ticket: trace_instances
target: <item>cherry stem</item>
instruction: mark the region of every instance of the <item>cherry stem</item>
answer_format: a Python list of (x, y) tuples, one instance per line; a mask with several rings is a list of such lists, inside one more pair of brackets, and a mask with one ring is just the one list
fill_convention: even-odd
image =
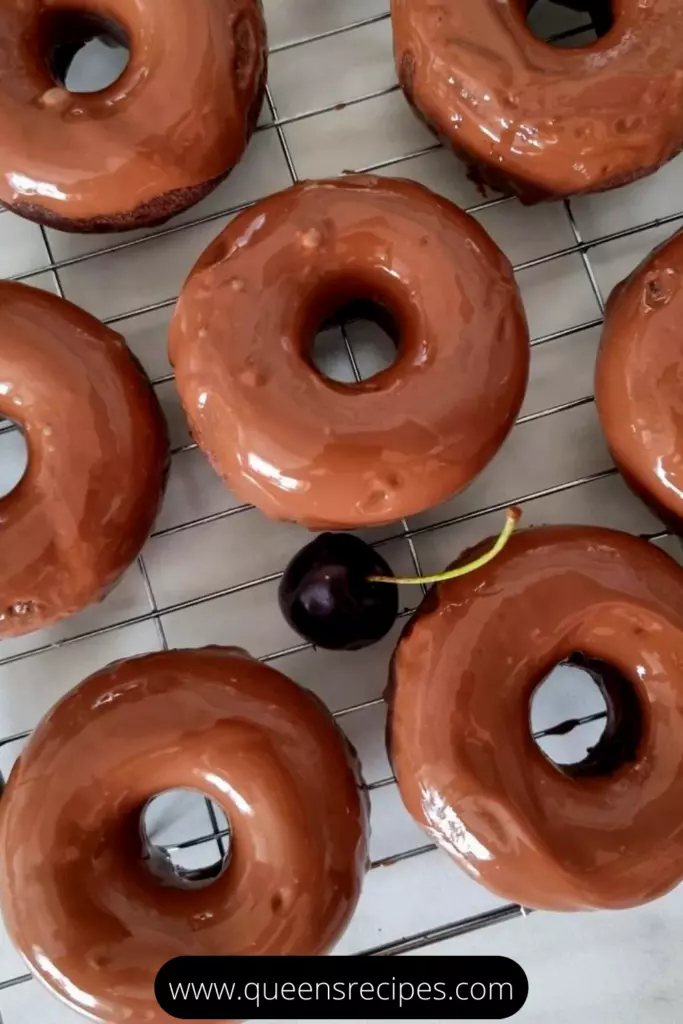
[(469, 574), (485, 566), (499, 555), (504, 549), (513, 533), (522, 514), (521, 510), (515, 506), (507, 509), (505, 526), (491, 549), (480, 557), (469, 563), (434, 575), (422, 577), (393, 577), (371, 576), (367, 578), (369, 582), (394, 584), (395, 585), (416, 585), (440, 583)]

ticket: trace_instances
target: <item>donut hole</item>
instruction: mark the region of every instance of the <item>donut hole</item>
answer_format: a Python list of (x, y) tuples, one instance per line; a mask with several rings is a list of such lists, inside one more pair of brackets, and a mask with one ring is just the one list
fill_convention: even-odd
[(530, 727), (535, 742), (547, 759), (561, 772), (574, 778), (607, 776), (637, 759), (643, 732), (642, 710), (638, 696), (630, 681), (611, 665), (575, 651), (534, 688), (530, 706)]
[(590, 45), (610, 31), (614, 23), (614, 16), (612, 0), (535, 0), (527, 1), (527, 9), (526, 18), (528, 27), (534, 36), (553, 46), (564, 48), (577, 48)]
[(0, 420), (0, 499), (9, 495), (17, 488), (27, 471), (29, 458), (28, 445), (25, 435), (20, 425), (10, 420)]
[(48, 71), (55, 83), (73, 93), (94, 93), (102, 91), (114, 84), (122, 75), (130, 61), (130, 40), (126, 29), (115, 21), (89, 12), (73, 10), (45, 11), (40, 22), (39, 34), (43, 55)]
[(319, 372), (326, 378), (343, 383), (353, 383), (358, 379), (367, 380), (377, 376), (393, 365), (397, 360), (401, 337), (401, 333), (393, 314), (387, 306), (373, 299), (352, 299), (345, 302), (326, 316), (318, 330), (311, 351), (311, 361)]
[(187, 789), (175, 789), (165, 791), (151, 798), (142, 809), (140, 827), (143, 849), (143, 859), (150, 873), (162, 884), (180, 888), (202, 887), (211, 884), (226, 870), (230, 858), (231, 830), (229, 820), (223, 809), (197, 790)]

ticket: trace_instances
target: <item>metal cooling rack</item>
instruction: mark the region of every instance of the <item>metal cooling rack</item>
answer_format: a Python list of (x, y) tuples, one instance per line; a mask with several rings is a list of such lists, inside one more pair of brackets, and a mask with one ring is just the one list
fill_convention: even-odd
[[(154, 622), (162, 648), (169, 648), (161, 617), (278, 580), (283, 573), (276, 572), (175, 604), (158, 607), (143, 556), (137, 559), (152, 610), (48, 645), (0, 658), (0, 667), (139, 623)], [(416, 573), (422, 574), (414, 540), (422, 535), (544, 497), (567, 492), (617, 474), (614, 467), (540, 490), (512, 495), (504, 501), (412, 529), (404, 520), (395, 533), (377, 542), (378, 548), (398, 539), (406, 541)], [(513, 904), (414, 933), (398, 940), (368, 948), (355, 955), (387, 956), (403, 954), (531, 913), (525, 908)], [(611, 242), (683, 220), (683, 210), (586, 241), (582, 237), (569, 201), (563, 202), (574, 237), (573, 244), (514, 266), (516, 273), (575, 254), (579, 255), (601, 312), (605, 307), (590, 259), (590, 252)], [(44, 267), (13, 276), (9, 280), (23, 281), (42, 273), (52, 273), (58, 293), (64, 297), (60, 270), (104, 255), (116, 253), (238, 213), (255, 203), (243, 203), (179, 224), (172, 224), (148, 236), (114, 243), (98, 250), (60, 260), (54, 260), (47, 231), (41, 229), (49, 260)], [(265, 97), (273, 120), (258, 126), (257, 132), (276, 132), (292, 183), (299, 181), (296, 165), (283, 128), (290, 124), (339, 109), (337, 104), (309, 109), (281, 118), (269, 87)], [(186, 849), (216, 842), (219, 860), (224, 858), (230, 829), (221, 828), (212, 807), (207, 801), (213, 831), (182, 843), (164, 847), (171, 857)], [(331, 30), (271, 47), (271, 54), (350, 32), (388, 19), (388, 13), (380, 13)], [(242, 505), (155, 531), (151, 537), (163, 537), (247, 512), (252, 506)], [(370, 165), (354, 168), (354, 173), (376, 172), (423, 156), (441, 147), (439, 142)], [(430, 842), (371, 862), (371, 871), (423, 856), (437, 848)], [(606, 717), (605, 711), (565, 721), (535, 733), (535, 738), (566, 734), (577, 728)], [(594, 402), (593, 394), (520, 417), (517, 424), (538, 420)], [(602, 316), (534, 339), (531, 346), (538, 346), (601, 326)], [(106, 318), (104, 323), (120, 324), (136, 316), (173, 307), (177, 296)], [(383, 703), (383, 698), (374, 698), (333, 712), (338, 721)], [(353, 98), (342, 105), (347, 108), (400, 90), (398, 84)], [(304, 642), (266, 654), (261, 660), (269, 663), (312, 647)], [(591, 21), (549, 37), (549, 41), (570, 40), (593, 30)], [(362, 378), (344, 323), (340, 323), (345, 349), (355, 380)], [(470, 214), (515, 201), (513, 197), (499, 196), (467, 207)], [(389, 776), (364, 786), (368, 793), (396, 784), (394, 776)], [(0, 991), (32, 980), (28, 973), (0, 982)], [(30, 732), (22, 732), (0, 738), (0, 748), (25, 740)], [(668, 530), (641, 535), (652, 542), (672, 536)], [(174, 380), (172, 373), (153, 379), (154, 386)], [(172, 449), (175, 455), (198, 447), (190, 443)], [(0, 435), (18, 428), (12, 423), (0, 423)], [(0, 216), (13, 216), (2, 210)]]

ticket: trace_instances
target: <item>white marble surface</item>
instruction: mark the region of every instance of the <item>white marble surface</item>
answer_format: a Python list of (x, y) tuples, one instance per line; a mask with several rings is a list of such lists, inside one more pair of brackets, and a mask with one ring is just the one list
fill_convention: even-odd
[[(412, 114), (395, 84), (387, 0), (265, 0), (272, 52), (270, 84), (282, 135), (267, 108), (243, 163), (213, 195), (177, 220), (185, 230), (81, 237), (46, 231), (6, 213), (0, 214), (0, 274), (63, 293), (101, 317), (113, 319), (154, 379), (176, 444), (166, 502), (143, 554), (151, 595), (137, 563), (105, 602), (48, 631), (0, 644), (0, 738), (31, 729), (56, 698), (107, 661), (161, 646), (239, 641), (321, 695), (335, 711), (370, 702), (339, 720), (359, 750), (367, 783), (388, 782), (372, 792), (372, 858), (377, 861), (423, 846), (425, 840), (401, 807), (384, 751), (384, 707), (379, 701), (395, 636), (361, 655), (334, 654), (304, 649), (277, 612), (275, 578), (307, 536), (298, 528), (267, 522), (257, 511), (241, 508), (190, 443), (171, 380), (164, 344), (171, 306), (193, 261), (239, 206), (292, 183), (282, 142), (287, 143), (298, 177), (338, 174), (356, 168), (415, 178), (470, 209), (513, 260), (534, 338), (531, 381), (521, 418), (499, 456), (466, 493), (412, 520), (417, 555), (425, 571), (434, 571), (475, 540), (498, 529), (503, 505), (514, 500), (523, 506), (527, 523), (588, 521), (653, 535), (663, 528), (617, 478), (598, 426), (592, 398), (592, 374), (603, 302), (610, 289), (653, 245), (683, 223), (683, 157), (653, 177), (621, 191), (571, 202), (580, 235), (595, 242), (585, 260), (578, 252), (553, 257), (577, 242), (564, 204), (524, 209), (513, 199), (489, 203)], [(563, 1024), (668, 1024), (680, 1020), (683, 989), (677, 954), (683, 896), (679, 892), (653, 905), (631, 913), (560, 916), (540, 914), (423, 949), (419, 954), (501, 953), (519, 960), (531, 978), (531, 997), (517, 1020), (532, 1024), (554, 1019)], [(336, 952), (354, 953), (499, 907), (497, 899), (468, 879), (440, 853), (430, 852), (370, 872), (356, 916)], [(4, 1024), (76, 1024), (77, 1018), (31, 981), (0, 989), (0, 1013)], [(595, 691), (570, 672), (541, 694), (534, 709), (534, 724), (542, 727), (595, 710)], [(155, 840), (178, 843), (206, 830), (206, 809), (181, 795), (158, 816)], [(353, 325), (348, 334), (360, 368), (369, 375), (386, 355), (386, 343), (371, 326)], [(21, 439), (0, 425), (0, 493), (7, 492), (23, 470)], [(320, 338), (320, 358), (333, 376), (352, 379), (339, 330)], [(396, 570), (411, 569), (410, 549), (399, 528), (373, 535)], [(600, 728), (593, 724), (546, 747), (558, 759), (580, 756)], [(0, 928), (0, 984), (25, 971)], [(606, 241), (600, 239), (680, 211), (682, 221)], [(0, 747), (0, 770), (7, 771), (22, 747), (20, 740)], [(679, 543), (663, 538), (659, 543), (680, 559)], [(123, 241), (137, 244), (111, 252)]]

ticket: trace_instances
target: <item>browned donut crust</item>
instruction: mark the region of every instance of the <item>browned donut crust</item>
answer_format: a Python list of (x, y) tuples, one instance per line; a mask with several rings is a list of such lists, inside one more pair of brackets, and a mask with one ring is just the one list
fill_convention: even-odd
[[(204, 198), (221, 182), (240, 159), (254, 130), (263, 98), (266, 75), (266, 32), (260, 0), (162, 0), (85, 0), (74, 15), (60, 0), (6, 0), (0, 29), (0, 115), (0, 201), (20, 215), (60, 230), (87, 232), (130, 230), (159, 224)], [(98, 29), (121, 33), (130, 44), (131, 60), (119, 79), (107, 88), (95, 93), (71, 93), (62, 86), (52, 53), (59, 43)]]
[(0, 500), (0, 638), (16, 636), (50, 625), (103, 597), (137, 556), (153, 524), (161, 502), (169, 461), (167, 428), (160, 406), (148, 379), (122, 337), (79, 308), (51, 294), (16, 283), (1, 282), (0, 293), (0, 414), (21, 424), (30, 454), (27, 471), (15, 489)]
[[(235, 649), (214, 647), (201, 650), (162, 652), (116, 663), (90, 677), (61, 700), (35, 730), (13, 771), (0, 803), (0, 905), (10, 937), (38, 977), (71, 1006), (103, 1024), (164, 1024), (168, 1019), (154, 998), (154, 978), (164, 963), (178, 955), (317, 955), (326, 952), (340, 936), (355, 908), (367, 864), (367, 809), (354, 754), (324, 704), (283, 675)], [(228, 868), (209, 885), (192, 888), (162, 884), (143, 860), (140, 816), (154, 795), (173, 788), (197, 789), (221, 806), (232, 825)]]
[[(501, 897), (531, 907), (565, 910), (630, 908), (664, 894), (683, 879), (683, 673), (683, 569), (667, 555), (641, 539), (605, 529), (572, 526), (529, 529), (514, 536), (502, 554), (483, 569), (434, 587), (403, 634), (393, 660), (388, 743), (401, 794), (414, 819), (472, 876)], [(568, 660), (585, 667), (599, 679), (608, 708), (607, 729), (583, 763), (561, 769), (547, 758), (531, 737), (530, 704), (534, 690), (557, 664)]]
[[(510, 263), (479, 224), (447, 200), (412, 182), (351, 174), (336, 180), (304, 183), (261, 201), (237, 217), (200, 258), (184, 287), (171, 325), (170, 356), (194, 437), (237, 496), (275, 518), (299, 522), (315, 529), (385, 524), (429, 508), (467, 486), (497, 452), (518, 415), (527, 382), (530, 349), (526, 319)], [(352, 303), (369, 305), (371, 314), (392, 327), (399, 350), (393, 366), (355, 385), (329, 380), (312, 365), (311, 352), (317, 330), (326, 319)]]
[(497, 0), (493, 2), (414, 0), (391, 0), (398, 77), (408, 99), (427, 122), (472, 167), (475, 177), (494, 188), (515, 190), (525, 202), (606, 190), (647, 175), (678, 154), (683, 146), (683, 78), (683, 4), (678, 0), (659, 0), (655, 3), (625, 0), (614, 6), (614, 26), (601, 38), (587, 46), (559, 49), (535, 37), (526, 24), (529, 0)]
[(612, 293), (608, 301), (596, 372), (596, 401), (602, 427), (615, 462), (630, 486), (665, 520), (678, 532), (683, 532), (683, 419), (681, 414), (683, 363), (680, 334), (683, 311), (683, 232), (679, 232), (655, 250)]

